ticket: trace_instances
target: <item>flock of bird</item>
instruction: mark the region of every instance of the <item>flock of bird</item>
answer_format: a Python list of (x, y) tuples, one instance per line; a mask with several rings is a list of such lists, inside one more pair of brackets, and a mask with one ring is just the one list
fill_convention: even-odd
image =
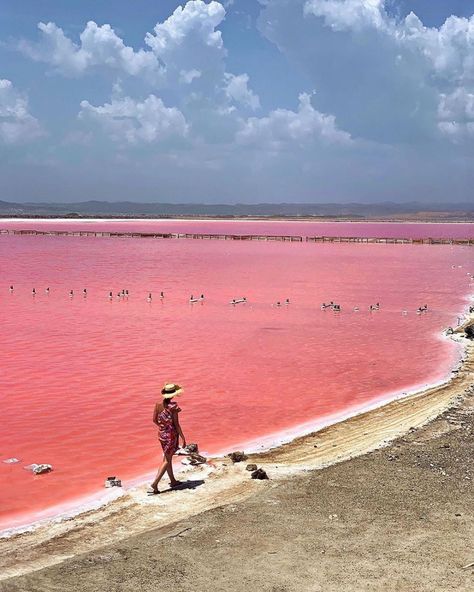
[[(342, 306), (334, 301), (327, 303), (323, 302), (321, 305), (321, 310), (331, 310), (334, 312), (342, 312)], [(128, 289), (123, 289), (115, 294), (115, 298), (119, 300), (128, 299), (130, 293)], [(238, 298), (234, 298), (228, 303), (232, 306), (249, 303), (245, 296)], [(195, 297), (192, 293), (188, 301), (191, 304), (193, 304), (205, 301), (205, 294)], [(273, 306), (278, 307), (290, 305), (290, 298), (283, 300), (276, 301)], [(425, 304), (416, 309), (416, 314), (422, 314), (428, 312), (428, 306)], [(380, 310), (381, 304), (378, 302), (369, 306), (368, 310), (372, 312)], [(153, 300), (153, 293), (149, 292), (146, 300), (150, 304)], [(114, 300), (114, 292), (109, 290), (108, 299)], [(88, 295), (87, 288), (83, 288), (82, 295), (85, 299)], [(69, 292), (69, 297), (72, 298), (76, 295), (72, 288)], [(164, 300), (165, 296), (162, 290), (159, 295), (159, 299)], [(355, 312), (360, 312), (360, 307), (356, 306), (351, 309)], [(36, 288), (32, 288), (32, 295), (34, 298), (37, 294)], [(10, 285), (9, 289), (10, 293), (14, 293), (14, 286)], [(45, 290), (46, 295), (50, 295), (50, 289), (48, 286)], [(401, 314), (408, 315), (408, 310), (403, 310)]]

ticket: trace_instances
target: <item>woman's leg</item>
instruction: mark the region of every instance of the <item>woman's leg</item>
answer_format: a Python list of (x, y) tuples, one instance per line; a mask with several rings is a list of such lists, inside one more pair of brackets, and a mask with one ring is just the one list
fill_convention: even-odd
[(166, 470), (168, 474), (170, 481), (170, 485), (173, 486), (180, 484), (180, 481), (176, 480), (175, 476), (174, 476), (172, 460), (173, 455), (169, 455), (168, 457), (167, 455), (167, 465)]
[(171, 459), (165, 454), (164, 454), (162, 463), (152, 484), (151, 485), (152, 489), (156, 492), (158, 491), (158, 484), (161, 479), (166, 471), (168, 470), (168, 466), (169, 462)]

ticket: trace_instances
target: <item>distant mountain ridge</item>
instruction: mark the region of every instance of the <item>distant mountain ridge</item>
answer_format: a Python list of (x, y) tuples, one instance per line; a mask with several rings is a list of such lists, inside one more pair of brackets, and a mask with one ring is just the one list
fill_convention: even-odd
[(342, 204), (329, 203), (325, 204), (293, 203), (228, 204), (180, 203), (155, 203), (113, 202), (93, 200), (73, 203), (14, 203), (0, 200), (0, 216), (31, 217), (134, 217), (218, 217), (223, 218), (246, 217), (297, 217), (372, 219), (376, 218), (425, 219), (449, 219), (474, 221), (474, 203), (440, 204), (426, 204), (415, 202), (402, 203), (386, 202), (371, 204), (352, 203)]

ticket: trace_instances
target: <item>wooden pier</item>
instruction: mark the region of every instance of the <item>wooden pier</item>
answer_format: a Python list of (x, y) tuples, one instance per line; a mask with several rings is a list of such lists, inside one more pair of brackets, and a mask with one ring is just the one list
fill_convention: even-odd
[(403, 238), (363, 237), (306, 236), (288, 235), (252, 235), (230, 234), (196, 233), (167, 233), (98, 231), (42, 230), (0, 229), (0, 234), (51, 236), (98, 237), (113, 238), (169, 239), (229, 240), (252, 241), (308, 242), (317, 243), (350, 243), (369, 244), (373, 243), (386, 244), (459, 245), (474, 246), (474, 238), (469, 239), (449, 238), (421, 238), (417, 239)]

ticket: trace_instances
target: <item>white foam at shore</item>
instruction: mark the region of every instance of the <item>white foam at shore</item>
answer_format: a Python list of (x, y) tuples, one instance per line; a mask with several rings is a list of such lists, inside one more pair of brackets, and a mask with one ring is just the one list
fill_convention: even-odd
[(77, 224), (112, 223), (122, 223), (137, 222), (144, 223), (167, 222), (181, 222), (185, 221), (198, 222), (214, 222), (225, 223), (242, 222), (256, 223), (269, 222), (277, 224), (286, 224), (289, 222), (313, 222), (319, 224), (353, 224), (404, 225), (437, 225), (455, 224), (472, 225), (474, 228), (474, 223), (467, 221), (431, 221), (427, 222), (412, 220), (395, 220), (339, 219), (316, 219), (301, 217), (301, 219), (291, 217), (287, 219), (275, 219), (236, 217), (231, 219), (184, 216), (177, 218), (135, 218), (131, 217), (121, 218), (12, 218), (0, 218), (0, 226), (2, 221), (12, 223), (19, 222), (60, 223)]

